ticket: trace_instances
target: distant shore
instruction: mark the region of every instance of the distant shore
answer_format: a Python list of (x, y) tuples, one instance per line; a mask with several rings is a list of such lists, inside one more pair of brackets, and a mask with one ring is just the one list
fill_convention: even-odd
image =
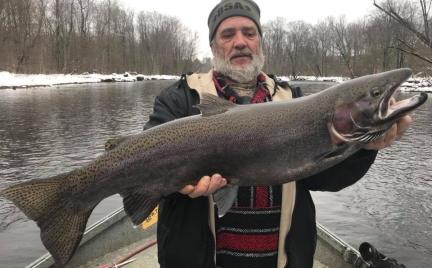
[(121, 74), (114, 73), (109, 75), (105, 74), (90, 73), (76, 74), (17, 74), (6, 72), (0, 72), (0, 89), (13, 89), (24, 88), (47, 87), (62, 85), (109, 82), (133, 82), (149, 80), (170, 80), (179, 79), (181, 76), (169, 75), (145, 75), (134, 73), (130, 73), (126, 72)]
[[(146, 75), (126, 72), (121, 74), (114, 73), (110, 74), (85, 73), (81, 74), (16, 74), (2, 71), (4, 72), (0, 72), (0, 89), (10, 89), (27, 88), (46, 87), (75, 84), (111, 82), (133, 82), (151, 80), (175, 80), (181, 77), (177, 75)], [(408, 79), (401, 87), (401, 91), (412, 92), (420, 92), (418, 91), (432, 93), (432, 77), (426, 78), (417, 77)], [(292, 81), (294, 84), (296, 81), (309, 82), (330, 82), (339, 83), (350, 79), (343, 77), (325, 77), (303, 76), (297, 77), (297, 80), (292, 80), (288, 77), (281, 75), (280, 79), (284, 81)]]

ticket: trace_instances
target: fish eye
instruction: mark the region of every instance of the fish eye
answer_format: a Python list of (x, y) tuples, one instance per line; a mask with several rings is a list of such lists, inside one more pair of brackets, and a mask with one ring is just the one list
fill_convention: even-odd
[(378, 89), (374, 89), (370, 92), (372, 97), (377, 97), (381, 95), (381, 91)]

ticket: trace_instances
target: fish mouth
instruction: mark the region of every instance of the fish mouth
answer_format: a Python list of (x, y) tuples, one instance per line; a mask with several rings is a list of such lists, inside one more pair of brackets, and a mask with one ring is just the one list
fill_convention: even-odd
[(404, 80), (399, 83), (393, 86), (387, 90), (380, 102), (379, 105), (378, 117), (380, 121), (394, 121), (410, 112), (423, 104), (427, 100), (428, 96), (427, 94), (423, 92), (410, 98), (397, 101), (395, 101), (397, 96), (400, 91), (400, 85), (406, 80)]
[[(378, 106), (378, 123), (382, 128), (374, 128), (370, 129), (363, 134), (361, 138), (361, 142), (368, 142), (373, 141), (382, 137), (385, 133), (392, 125), (395, 122), (400, 118), (414, 110), (423, 104), (427, 100), (428, 96), (426, 93), (422, 92), (419, 94), (406, 99), (396, 100), (400, 92), (400, 85), (408, 79), (411, 74), (410, 69), (406, 74), (401, 77), (400, 81), (391, 86), (388, 90), (386, 90)], [(400, 70), (404, 72), (404, 69)]]
[[(394, 122), (403, 116), (420, 106), (426, 101), (428, 96), (426, 93), (423, 92), (418, 95), (413, 96), (413, 97), (392, 103), (391, 98), (394, 94), (391, 94), (388, 100), (384, 100), (380, 105), (380, 112), (379, 116), (382, 123), (383, 128), (372, 129), (364, 128), (359, 128), (357, 132), (353, 135), (352, 139), (364, 143), (372, 142), (382, 137), (392, 125), (388, 122)], [(384, 102), (386, 107), (381, 106)]]
[[(378, 125), (382, 127), (363, 128), (357, 124), (358, 129), (354, 136), (356, 136), (355, 140), (365, 143), (374, 141), (382, 137), (391, 126), (400, 118), (414, 110), (423, 104), (427, 100), (428, 96), (426, 93), (422, 92), (420, 94), (413, 96), (409, 98), (396, 101), (397, 96), (400, 91), (400, 86), (408, 77), (397, 83), (387, 90), (379, 103), (378, 110)], [(351, 118), (354, 124), (356, 124), (353, 118)]]

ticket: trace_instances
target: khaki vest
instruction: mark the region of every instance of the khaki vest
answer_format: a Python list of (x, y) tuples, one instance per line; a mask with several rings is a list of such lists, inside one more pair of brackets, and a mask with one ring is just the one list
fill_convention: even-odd
[[(282, 193), (282, 198), (281, 215), (279, 236), (278, 255), (278, 268), (283, 268), (287, 263), (287, 257), (285, 251), (285, 239), (290, 229), (291, 225), (292, 214), (294, 209), (296, 192), (296, 186), (294, 181), (289, 183), (283, 184)], [(202, 94), (207, 93), (217, 96), (217, 92), (212, 79), (212, 69), (207, 73), (200, 73), (188, 75), (186, 78), (189, 87), (196, 90), (202, 99)], [(272, 96), (273, 101), (277, 101), (289, 99), (292, 99), (292, 91), (281, 88), (280, 86), (274, 95), (275, 81), (266, 75), (265, 73), (267, 88)], [(209, 199), (209, 225), (215, 239), (215, 218), (214, 203), (211, 196)]]

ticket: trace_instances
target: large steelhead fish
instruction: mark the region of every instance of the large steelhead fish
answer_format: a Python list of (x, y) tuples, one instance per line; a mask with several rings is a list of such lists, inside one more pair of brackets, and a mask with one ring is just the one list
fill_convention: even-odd
[[(400, 69), (362, 77), (337, 85), (315, 94), (293, 100), (249, 105), (236, 105), (217, 97), (204, 96), (199, 105), (202, 114), (172, 121), (150, 129), (129, 138), (83, 167), (64, 174), (45, 179), (37, 179), (15, 185), (2, 191), (0, 195), (14, 202), (28, 217), (36, 222), (41, 230), (41, 240), (54, 259), (57, 267), (62, 267), (70, 260), (81, 239), (89, 216), (96, 205), (106, 197), (119, 193), (123, 198), (125, 210), (135, 224), (140, 224), (155, 207), (163, 196), (174, 192), (208, 174), (221, 173), (234, 185), (273, 185), (301, 179), (317, 173), (339, 163), (360, 149), (362, 144), (378, 139), (398, 119), (424, 103), (428, 97), (425, 93), (400, 101), (390, 107), (390, 99), (396, 90), (411, 74), (411, 69)], [(333, 142), (335, 138), (344, 142)]]

